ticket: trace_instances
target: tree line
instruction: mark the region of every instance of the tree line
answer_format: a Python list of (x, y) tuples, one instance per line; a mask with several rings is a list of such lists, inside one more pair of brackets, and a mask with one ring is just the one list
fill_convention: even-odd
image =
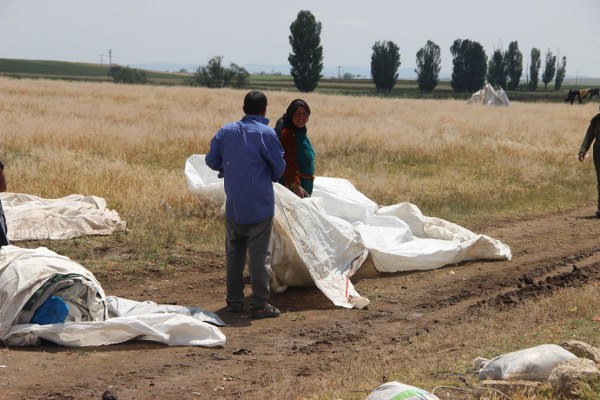
[[(523, 55), (516, 41), (510, 42), (508, 50), (496, 49), (489, 60), (481, 44), (467, 39), (456, 39), (450, 48), (453, 68), (451, 78), (451, 86), (455, 92), (473, 92), (478, 90), (487, 82), (497, 89), (502, 88), (512, 91), (521, 90), (534, 91), (538, 89), (541, 65), (541, 50), (533, 47), (530, 54), (529, 77), (524, 85), (520, 83), (523, 72)], [(323, 67), (323, 49), (320, 38), (322, 25), (309, 10), (302, 10), (291, 24), (289, 39), (291, 50), (288, 57), (295, 86), (300, 92), (312, 92), (317, 88)], [(371, 67), (371, 76), (377, 93), (391, 93), (398, 79), (398, 70), (401, 64), (399, 47), (395, 42), (385, 40), (378, 41), (372, 46)], [(246, 86), (250, 75), (246, 69), (233, 63), (227, 68), (222, 65), (223, 56), (216, 56), (209, 60), (207, 65), (199, 67), (192, 77), (186, 81), (187, 85), (215, 88), (226, 87), (242, 88)], [(439, 83), (439, 73), (441, 69), (441, 54), (440, 47), (429, 39), (416, 54), (416, 82), (421, 93), (431, 93)], [(554, 90), (559, 91), (566, 74), (566, 56), (562, 57), (561, 63), (557, 65), (557, 57), (548, 49), (545, 54), (545, 65), (541, 75), (545, 91), (550, 82), (554, 79)], [(135, 71), (124, 69), (114, 80), (126, 83), (137, 83), (145, 79)]]

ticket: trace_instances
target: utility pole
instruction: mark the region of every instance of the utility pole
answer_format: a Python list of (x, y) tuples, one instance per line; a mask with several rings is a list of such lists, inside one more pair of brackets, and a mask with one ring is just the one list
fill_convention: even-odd
[(112, 49), (110, 49), (108, 50), (109, 56), (109, 76), (112, 76)]
[(341, 71), (341, 66), (337, 66), (338, 70), (338, 79), (341, 79), (341, 74), (340, 69)]

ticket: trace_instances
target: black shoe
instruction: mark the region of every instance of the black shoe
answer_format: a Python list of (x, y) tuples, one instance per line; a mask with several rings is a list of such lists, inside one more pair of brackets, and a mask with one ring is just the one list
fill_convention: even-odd
[(251, 316), (254, 318), (260, 318), (258, 319), (267, 318), (272, 318), (280, 316), (281, 312), (278, 309), (267, 303), (267, 304), (251, 311)]
[(243, 310), (243, 304), (235, 303), (231, 303), (227, 302), (227, 305), (226, 310), (231, 313), (241, 313)]
[(600, 209), (596, 211), (596, 217), (599, 218), (600, 218)]

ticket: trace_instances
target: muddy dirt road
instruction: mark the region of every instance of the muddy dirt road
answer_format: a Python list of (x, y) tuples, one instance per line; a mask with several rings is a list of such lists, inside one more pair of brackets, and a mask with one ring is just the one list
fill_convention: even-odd
[(535, 219), (497, 222), (492, 226), (465, 226), (473, 231), (497, 238), (512, 247), (513, 260), (498, 262), (468, 262), (431, 271), (380, 275), (366, 264), (355, 279), (356, 291), (372, 300), (367, 310), (348, 310), (336, 307), (316, 288), (292, 288), (281, 294), (274, 295), (273, 302), (283, 313), (278, 319), (254, 320), (247, 315), (229, 314), (224, 309), (224, 257), (219, 254), (182, 253), (166, 270), (135, 277), (111, 274), (99, 278), (107, 294), (138, 300), (150, 300), (160, 303), (195, 305), (218, 313), (229, 326), (222, 328), (228, 343), (222, 348), (170, 347), (146, 342), (135, 342), (99, 348), (70, 349), (47, 344), (34, 348), (4, 348), (0, 350), (0, 399), (100, 399), (108, 389), (119, 399), (230, 399), (300, 398), (326, 392), (327, 388), (343, 382), (335, 382), (357, 357), (377, 367), (377, 357), (413, 335), (426, 334), (431, 325), (455, 322), (489, 308), (504, 309), (566, 286), (583, 286), (600, 278), (600, 220), (592, 217), (594, 209), (586, 208)]

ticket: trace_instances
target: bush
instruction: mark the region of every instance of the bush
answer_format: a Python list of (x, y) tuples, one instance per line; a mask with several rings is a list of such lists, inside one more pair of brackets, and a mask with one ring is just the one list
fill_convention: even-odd
[(147, 77), (145, 71), (141, 70), (134, 69), (129, 67), (125, 67), (121, 68), (112, 70), (113, 82), (117, 83), (134, 84), (143, 84), (147, 83)]

